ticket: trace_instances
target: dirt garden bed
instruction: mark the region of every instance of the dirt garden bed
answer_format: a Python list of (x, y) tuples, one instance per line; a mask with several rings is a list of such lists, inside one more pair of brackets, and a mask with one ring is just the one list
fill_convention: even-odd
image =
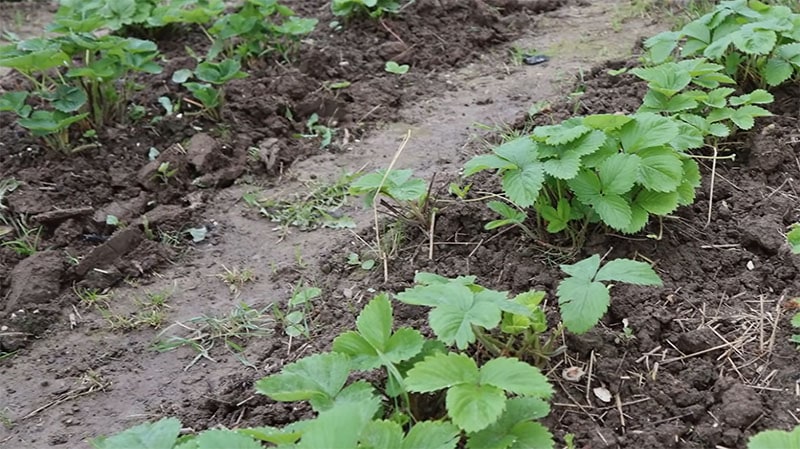
[[(595, 232), (578, 255), (569, 256), (527, 239), (518, 230), (486, 231), (483, 224), (494, 218), (483, 203), (459, 203), (446, 192), (462, 160), (487, 149), (481, 140), (468, 140), (445, 168), (419, 163), (422, 174), (436, 173), (433, 190), (443, 206), (431, 241), (421, 231), (409, 230), (390, 263), (386, 282), (380, 270), (361, 270), (341, 262), (353, 247), (366, 254), (374, 235), (367, 216), (357, 236), (320, 229), (307, 264), (300, 252), (250, 240), (260, 235), (217, 219), (221, 201), (239, 202), (243, 180), (269, 187), (292, 182), (294, 166), (321, 157), (348, 161), (351, 145), (388, 122), (415, 123), (428, 98), (458, 87), (450, 82), (453, 70), (476, 60), (536, 21), (534, 15), (567, 4), (559, 1), (493, 2), (499, 9), (479, 1), (417, 1), (399, 17), (330, 31), (327, 1), (288, 2), (301, 15), (320, 18), (320, 24), (291, 64), (267, 64), (231, 86), (225, 124), (175, 117), (144, 125), (158, 110), (157, 97), (184, 95), (169, 81), (173, 71), (192, 63), (182, 49), (203, 42), (197, 34), (158, 43), (169, 61), (159, 82), (136, 98), (151, 114), (140, 124), (121, 126), (100, 137), (101, 148), (66, 157), (47, 154), (0, 113), (0, 180), (13, 177), (22, 184), (5, 198), (6, 212), (43, 226), (39, 253), (23, 259), (9, 248), (0, 248), (1, 351), (15, 354), (0, 362), (4, 391), (0, 401), (0, 447), (79, 447), (104, 428), (118, 430), (142, 421), (177, 415), (186, 428), (280, 426), (311, 415), (308, 407), (276, 402), (253, 392), (253, 382), (304, 356), (329, 349), (333, 338), (351, 326), (374, 289), (396, 292), (413, 285), (414, 273), (425, 270), (446, 276), (475, 275), (483, 286), (518, 293), (534, 288), (547, 293), (546, 313), (552, 325), (558, 320), (555, 290), (563, 276), (557, 265), (595, 254), (651, 261), (664, 282), (663, 288), (613, 286), (611, 307), (600, 325), (585, 335), (564, 334), (565, 351), (543, 367), (556, 390), (550, 415), (543, 421), (562, 447), (565, 435), (574, 434), (577, 448), (739, 448), (760, 429), (788, 429), (800, 423), (798, 350), (790, 341), (788, 302), (800, 288), (800, 257), (792, 255), (783, 235), (787, 225), (800, 221), (800, 90), (794, 85), (777, 92), (770, 116), (724, 145), (737, 158), (716, 163), (712, 197), (711, 162), (702, 164), (703, 181), (694, 204), (632, 236)], [(220, 347), (212, 356), (223, 368), (205, 360), (186, 370), (196, 354), (186, 348), (171, 360), (152, 356), (153, 331), (146, 329), (109, 333), (101, 316), (70, 324), (76, 314), (90, 315), (79, 306), (74, 290), (160, 282), (152, 273), (177, 272), (169, 280), (179, 290), (177, 278), (197, 277), (219, 259), (259, 265), (268, 285), (242, 286), (243, 295), (266, 300), (301, 282), (321, 287), (324, 298), (309, 311), (313, 338), (287, 342), (280, 323), (271, 324), (276, 337), (248, 340), (245, 355), (257, 369), (247, 369)], [(532, 120), (520, 111), (510, 129), (554, 123), (575, 114), (632, 113), (639, 105), (647, 85), (628, 74), (612, 75), (608, 71), (634, 64), (628, 59), (604, 63), (584, 73), (567, 102), (563, 93)], [(313, 113), (336, 131), (331, 146), (321, 150), (319, 140), (298, 138)], [(120, 409), (112, 402), (127, 395), (125, 384), (106, 382), (110, 379), (147, 384), (142, 397)], [(230, 257), (229, 249), (255, 246), (289, 256), (290, 263), (269, 262), (272, 254)], [(182, 301), (208, 300), (218, 310), (235, 302), (208, 298), (228, 292), (224, 284), (216, 290), (197, 289)], [(397, 305), (394, 313), (400, 325), (425, 326), (419, 308)], [(153, 172), (164, 159), (180, 170), (166, 185), (153, 183)], [(384, 61), (391, 59), (413, 67), (402, 77), (383, 72)], [(182, 242), (176, 246), (145, 238), (146, 227)], [(119, 232), (105, 222), (108, 214), (138, 225)], [(561, 377), (566, 367), (579, 367), (588, 374), (578, 383)], [(209, 233), (194, 247), (187, 229), (204, 226)], [(498, 189), (488, 177), (478, 177), (472, 191)], [(599, 400), (591, 391), (601, 385), (613, 395), (610, 403)], [(147, 159), (151, 146), (161, 151), (157, 163)], [(236, 203), (233, 215), (256, 216)], [(342, 80), (352, 84), (344, 90), (325, 87)], [(373, 169), (389, 164), (385, 153)], [(4, 78), (3, 87), (13, 86), (14, 78)], [(34, 400), (37, 388), (48, 400)]]

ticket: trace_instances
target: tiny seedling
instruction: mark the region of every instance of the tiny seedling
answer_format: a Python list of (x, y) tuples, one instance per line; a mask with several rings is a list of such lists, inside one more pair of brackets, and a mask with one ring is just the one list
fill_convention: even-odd
[(169, 184), (170, 179), (178, 173), (178, 169), (171, 169), (171, 164), (167, 161), (160, 163), (158, 168), (156, 172), (153, 176), (153, 178), (158, 180), (164, 184)]
[(394, 61), (387, 61), (385, 64), (385, 71), (397, 75), (402, 75), (406, 74), (409, 70), (410, 66), (406, 64), (401, 65)]
[(233, 267), (233, 269), (228, 269), (225, 265), (221, 265), (224, 271), (216, 276), (223, 281), (229, 288), (231, 294), (238, 296), (242, 287), (245, 283), (254, 281), (256, 277), (253, 271), (248, 268), (240, 269), (237, 267)]
[(317, 287), (308, 287), (302, 284), (300, 284), (294, 288), (291, 297), (288, 302), (285, 312), (280, 310), (275, 304), (273, 307), (273, 314), (283, 325), (284, 331), (290, 340), (297, 337), (302, 336), (306, 338), (310, 338), (310, 330), (308, 320), (308, 314), (312, 309), (312, 302), (321, 296), (322, 290)]
[(310, 133), (306, 134), (300, 134), (296, 137), (310, 138), (320, 139), (320, 148), (325, 149), (331, 144), (333, 135), (335, 133), (335, 129), (327, 126), (320, 123), (318, 114), (314, 113), (309, 118), (306, 123), (306, 127)]
[(374, 259), (366, 259), (362, 260), (361, 257), (357, 253), (351, 252), (347, 258), (347, 264), (351, 266), (358, 267), (364, 270), (370, 270), (374, 268), (376, 263)]
[(609, 307), (610, 301), (609, 287), (602, 282), (619, 282), (637, 285), (644, 285), (663, 286), (662, 281), (649, 264), (627, 259), (619, 259), (611, 260), (601, 267), (601, 258), (597, 254), (571, 265), (561, 265), (560, 267), (568, 276), (559, 283), (557, 293), (561, 316), (567, 330), (577, 334), (585, 333), (597, 324)]
[[(12, 430), (15, 425), (15, 423), (11, 415), (11, 411), (7, 406), (0, 411), (0, 424), (8, 430)], [(2, 360), (4, 356), (9, 353), (0, 352), (0, 360)]]

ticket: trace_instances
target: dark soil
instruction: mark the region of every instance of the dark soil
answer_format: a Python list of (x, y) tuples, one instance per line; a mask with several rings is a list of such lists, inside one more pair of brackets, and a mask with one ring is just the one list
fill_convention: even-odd
[[(479, 202), (444, 208), (436, 224), (434, 260), (428, 260), (427, 237), (413, 229), (389, 267), (388, 291), (397, 291), (412, 285), (415, 271), (429, 271), (448, 276), (474, 274), (484, 286), (516, 293), (533, 288), (546, 291), (551, 299), (562, 276), (556, 263), (596, 254), (652, 261), (665, 284), (662, 289), (620, 285), (613, 287), (611, 308), (599, 326), (585, 335), (565, 334), (567, 351), (544, 366), (557, 386), (552, 411), (545, 422), (558, 438), (572, 432), (582, 448), (677, 448), (744, 447), (749, 436), (761, 430), (796, 426), (799, 352), (790, 341), (788, 300), (800, 288), (800, 258), (791, 255), (782, 233), (788, 224), (800, 220), (796, 179), (800, 179), (799, 96), (796, 87), (776, 93), (775, 116), (761, 121), (753, 131), (738, 134), (722, 147), (736, 152), (736, 161), (719, 161), (710, 222), (705, 226), (710, 197), (710, 170), (707, 166), (696, 204), (634, 236), (618, 236), (596, 229), (590, 242), (572, 259), (526, 239), (514, 230), (499, 234), (482, 230), (491, 215)], [(252, 395), (252, 384), (262, 373), (226, 381), (221, 400), (207, 401), (205, 410), (173, 410), (201, 427), (213, 424), (280, 425), (307, 415), (309, 410), (254, 397), (245, 409), (230, 406)], [(334, 295), (315, 309), (313, 348), (326, 351), (334, 337), (354, 324), (350, 291), (382, 284), (380, 269), (369, 275), (324, 263), (324, 289)], [(645, 87), (628, 75), (612, 77), (605, 72), (627, 63), (611, 63), (588, 73), (578, 113), (633, 112)], [(425, 318), (418, 309), (394, 303), (398, 325), (424, 326)], [(590, 374), (578, 383), (561, 380), (562, 369), (578, 365)], [(539, 120), (548, 121), (570, 115), (576, 105), (567, 101)], [(290, 360), (271, 355), (260, 362), (274, 372)], [(596, 386), (608, 389), (615, 399), (604, 404), (591, 393)], [(546, 308), (552, 325), (559, 320), (553, 299)], [(491, 180), (482, 179), (473, 188), (495, 188)], [(623, 336), (624, 319), (632, 330), (632, 339)], [(445, 197), (447, 182), (441, 182), (440, 194)]]
[[(294, 161), (322, 151), (337, 152), (368, 129), (386, 121), (396, 121), (398, 107), (429, 97), (447, 85), (440, 73), (479, 58), (483, 50), (512, 38), (517, 25), (530, 27), (531, 15), (563, 5), (561, 0), (517, 1), (486, 1), (420, 0), (399, 14), (381, 21), (355, 19), (336, 32), (327, 25), (334, 20), (325, 1), (288, 2), (299, 14), (321, 20), (316, 32), (304, 40), (290, 62), (267, 59), (251, 62), (250, 77), (230, 83), (223, 123), (211, 123), (190, 111), (151, 122), (162, 110), (156, 98), (167, 95), (175, 102), (187, 94), (170, 81), (173, 71), (194, 65), (184, 51), (186, 45), (201, 53), (205, 39), (198, 30), (182, 30), (175, 36), (161, 36), (157, 42), (167, 61), (163, 74), (151, 79), (134, 100), (148, 111), (142, 119), (103, 130), (94, 143), (74, 135), (77, 144), (96, 143), (100, 147), (69, 156), (48, 152), (14, 123), (11, 114), (0, 114), (0, 179), (14, 178), (21, 186), (5, 197), (5, 218), (25, 218), (31, 230), (41, 225), (37, 254), (26, 259), (5, 246), (0, 247), (0, 297), (6, 298), (0, 306), (0, 317), (9, 330), (0, 337), (0, 351), (14, 351), (48, 327), (52, 315), (75, 301), (71, 287), (105, 289), (125, 278), (137, 277), (178, 256), (176, 248), (146, 239), (177, 240), (184, 246), (190, 242), (186, 229), (203, 225), (202, 211), (215, 189), (228, 186), (245, 173), (267, 179), (284, 173)], [(321, 122), (337, 130), (332, 146), (322, 150), (318, 140), (295, 137), (306, 132), (305, 121), (316, 112)], [(387, 59), (410, 65), (412, 70), (400, 77), (383, 71)], [(0, 91), (21, 88), (22, 80), (12, 75), (0, 79)], [(157, 168), (166, 161), (177, 173), (165, 181), (157, 178)], [(115, 215), (123, 223), (136, 225), (121, 232), (106, 223), (107, 215)], [(345, 89), (330, 89), (328, 84), (343, 81), (353, 83)], [(161, 153), (153, 162), (147, 158), (152, 147)], [(209, 239), (214, 239), (214, 230), (209, 227)]]

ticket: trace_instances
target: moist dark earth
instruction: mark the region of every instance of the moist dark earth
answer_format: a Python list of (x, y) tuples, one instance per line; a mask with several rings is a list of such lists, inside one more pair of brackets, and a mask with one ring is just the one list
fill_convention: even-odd
[[(345, 294), (356, 286), (396, 292), (411, 285), (416, 270), (451, 276), (473, 274), (486, 287), (517, 293), (531, 289), (547, 291), (550, 325), (558, 323), (554, 293), (561, 276), (558, 264), (597, 254), (651, 261), (664, 281), (663, 289), (614, 285), (610, 310), (600, 326), (583, 336), (565, 335), (566, 352), (542, 367), (557, 386), (552, 411), (545, 423), (560, 441), (571, 432), (579, 448), (677, 448), (744, 447), (749, 436), (765, 428), (790, 428), (798, 423), (799, 355), (790, 338), (788, 303), (800, 286), (800, 257), (791, 254), (783, 235), (788, 225), (800, 220), (800, 87), (791, 86), (776, 92), (771, 116), (717, 146), (722, 154), (737, 157), (716, 162), (712, 195), (712, 160), (700, 159), (705, 174), (695, 204), (633, 236), (614, 235), (597, 228), (577, 255), (560, 253), (513, 230), (500, 234), (482, 229), (492, 215), (481, 203), (459, 203), (445, 192), (456, 174), (438, 175), (433, 187), (442, 206), (434, 234), (434, 259), (428, 259), (428, 236), (412, 229), (389, 264), (389, 280), (384, 283), (379, 269), (366, 275), (326, 261), (316, 268), (318, 285), (330, 294), (313, 310), (314, 335), (305, 352), (286, 356), (279, 340), (252, 340), (247, 351), (261, 355), (252, 362), (268, 370), (242, 372), (218, 381), (213, 399), (197, 390), (150, 413), (154, 416), (177, 415), (187, 427), (282, 425), (310, 414), (305, 408), (253, 396), (253, 382), (314, 349), (327, 351), (334, 336), (354, 324), (353, 299)], [(182, 48), (202, 42), (197, 33), (158, 43), (169, 60), (158, 82), (135, 99), (151, 114), (143, 122), (122, 125), (100, 136), (101, 148), (66, 157), (45, 152), (4, 115), (0, 115), (0, 179), (15, 178), (23, 185), (5, 198), (5, 215), (24, 216), (43, 226), (42, 251), (23, 259), (7, 247), (0, 248), (1, 314), (0, 351), (26, 351), (54, 323), (54, 318), (76, 302), (72, 286), (105, 288), (192, 257), (145, 238), (141, 217), (162, 233), (208, 224), (211, 240), (226, 238), (201, 217), (212, 193), (246, 176), (274, 184), (292, 163), (320, 151), (318, 141), (296, 139), (311, 113), (357, 138), (381, 123), (397, 120), (400, 108), (448, 87), (441, 74), (478, 58), (484, 50), (512, 39), (516, 30), (530, 25), (534, 14), (566, 4), (556, 1), (417, 1), (399, 16), (380, 22), (367, 21), (335, 33), (326, 28), (332, 18), (324, 2), (300, 1), (290, 4), (302, 15), (320, 17), (320, 25), (290, 64), (267, 63), (230, 87), (224, 125), (195, 118), (168, 118), (151, 126), (148, 119), (158, 112), (157, 97), (185, 95), (169, 81), (173, 71), (191, 64)], [(584, 93), (531, 118), (520, 115), (515, 128), (557, 122), (573, 114), (634, 112), (646, 87), (629, 75), (610, 76), (608, 70), (633, 65), (632, 61), (614, 61), (592, 69), (576, 84)], [(424, 325), (424, 310), (396, 306), (397, 325)], [(153, 170), (163, 160), (180, 170), (167, 185), (153, 184)], [(388, 58), (414, 67), (402, 78), (382, 71)], [(579, 365), (589, 374), (577, 384), (561, 378), (562, 369)], [(117, 233), (104, 222), (107, 213), (138, 225)], [(473, 192), (498, 189), (489, 177), (476, 178)], [(612, 403), (601, 402), (591, 391), (600, 386), (612, 392)], [(288, 269), (274, 276), (291, 283), (303, 275)], [(351, 81), (347, 90), (326, 89), (325, 83)], [(147, 160), (150, 146), (162, 151), (157, 162)], [(70, 354), (55, 355), (56, 364), (71, 365)], [(1, 87), (13, 88), (18, 79), (5, 77)], [(0, 374), (17, 360), (0, 360)], [(561, 244), (557, 236), (542, 236), (544, 243)], [(13, 388), (15, 379), (3, 375), (5, 388)], [(472, 153), (485, 151), (485, 146), (470, 144)], [(83, 258), (72, 266), (65, 255)], [(625, 337), (623, 319), (633, 336)], [(711, 148), (698, 153), (713, 157)]]

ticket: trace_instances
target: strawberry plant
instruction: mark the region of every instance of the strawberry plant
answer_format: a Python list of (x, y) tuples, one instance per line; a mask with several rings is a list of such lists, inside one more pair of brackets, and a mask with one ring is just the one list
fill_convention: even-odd
[(635, 68), (630, 72), (648, 82), (648, 90), (639, 111), (659, 113), (678, 118), (681, 122), (681, 139), (701, 140), (707, 136), (714, 138), (726, 137), (732, 134), (732, 128), (748, 130), (754, 126), (755, 118), (773, 115), (758, 105), (771, 103), (774, 97), (764, 90), (758, 89), (748, 94), (737, 96), (732, 96), (736, 89), (730, 87), (720, 87), (721, 84), (735, 84), (734, 80), (723, 73), (724, 67), (700, 58), (673, 62), (667, 62), (656, 66)]
[(293, 10), (273, 0), (246, 0), (243, 5), (236, 13), (228, 14), (218, 19), (207, 31), (213, 42), (206, 59), (213, 60), (220, 54), (246, 62), (274, 51), (286, 59), (302, 37), (312, 32), (318, 23), (317, 19), (297, 17)]
[[(514, 358), (499, 357), (480, 365), (466, 354), (450, 352), (440, 343), (427, 340), (416, 330), (408, 328), (393, 329), (392, 307), (387, 294), (375, 296), (359, 315), (354, 331), (345, 332), (334, 340), (333, 351), (309, 356), (285, 366), (279, 373), (268, 376), (256, 382), (256, 391), (281, 402), (307, 401), (316, 414), (314, 418), (295, 422), (282, 428), (262, 427), (232, 430), (216, 429), (179, 437), (181, 424), (173, 418), (139, 425), (111, 437), (94, 439), (91, 444), (97, 449), (121, 449), (130, 447), (211, 449), (220, 447), (261, 448), (264, 442), (287, 448), (325, 449), (329, 448), (440, 449), (493, 447), (500, 440), (506, 448), (553, 447), (552, 434), (536, 420), (549, 414), (549, 405), (546, 401), (554, 391), (540, 370)], [(443, 418), (433, 421), (425, 408), (417, 407), (408, 399), (410, 395), (437, 392), (444, 394)], [(385, 387), (362, 380), (348, 382), (353, 371), (370, 371), (377, 368), (385, 369), (388, 376)], [(425, 279), (441, 284), (448, 280), (426, 274)], [(390, 399), (400, 397), (402, 401), (387, 401), (387, 397), (377, 394), (382, 389)]]
[(679, 47), (679, 58), (702, 56), (725, 66), (727, 74), (733, 76), (741, 83), (752, 82), (760, 86), (776, 86), (797, 78), (800, 73), (800, 14), (794, 12), (787, 6), (767, 4), (757, 0), (731, 0), (720, 2), (714, 10), (691, 22), (678, 31), (661, 33), (648, 39), (645, 43), (650, 61), (657, 64), (669, 60)]
[(583, 333), (595, 326), (606, 312), (610, 302), (610, 286), (606, 286), (603, 282), (622, 282), (637, 285), (650, 285), (661, 286), (662, 282), (660, 278), (648, 264), (627, 259), (617, 259), (610, 261), (601, 267), (601, 259), (597, 254), (571, 265), (561, 265), (560, 267), (568, 276), (559, 283), (557, 293), (561, 316), (566, 329), (574, 333)]
[[(520, 224), (526, 219), (525, 210), (530, 207), (536, 212), (539, 225), (551, 233), (566, 231), (575, 246), (579, 246), (589, 223), (601, 223), (617, 231), (634, 234), (645, 226), (651, 214), (661, 217), (673, 212), (678, 206), (692, 204), (700, 179), (697, 163), (684, 151), (703, 145), (703, 140), (682, 137), (683, 123), (672, 117), (666, 117), (647, 112), (641, 112), (631, 115), (600, 114), (569, 119), (560, 124), (537, 127), (531, 134), (516, 138), (493, 149), (492, 154), (476, 156), (465, 165), (464, 177), (485, 170), (495, 170), (502, 179), (502, 188), (507, 198), (518, 210), (493, 202), (492, 209), (501, 214), (502, 220), (491, 222), (488, 227)], [(537, 237), (527, 228), (523, 228), (533, 238)]]
[(333, 14), (337, 16), (350, 17), (361, 15), (367, 15), (373, 18), (379, 18), (388, 13), (395, 13), (399, 11), (401, 3), (395, 0), (332, 0), (331, 5)]
[(155, 62), (158, 52), (154, 42), (110, 35), (100, 36), (72, 33), (51, 38), (36, 38), (15, 42), (0, 48), (0, 66), (13, 69), (30, 83), (29, 91), (5, 94), (0, 102), (0, 111), (10, 111), (17, 114), (19, 125), (29, 130), (35, 136), (42, 137), (48, 147), (55, 150), (70, 151), (69, 133), (71, 125), (81, 122), (84, 129), (102, 129), (110, 123), (123, 121), (131, 97), (138, 88), (132, 77), (136, 72), (160, 73), (161, 67)]
[(222, 0), (171, 0), (167, 1), (151, 0), (61, 0), (53, 22), (48, 28), (49, 31), (61, 33), (78, 32), (90, 32), (103, 28), (119, 32), (124, 35), (134, 32), (145, 33), (147, 29), (164, 27), (173, 24), (205, 24), (224, 12), (225, 5)]
[[(181, 84), (200, 102), (203, 108), (202, 113), (215, 121), (221, 120), (225, 97), (224, 85), (231, 80), (244, 78), (248, 75), (241, 71), (241, 64), (235, 59), (226, 59), (218, 63), (206, 61), (200, 62), (194, 70), (182, 69), (175, 72), (172, 78), (173, 82)], [(191, 77), (194, 77), (201, 82), (188, 81)]]
[(428, 232), (434, 210), (434, 202), (430, 195), (430, 184), (421, 179), (412, 177), (412, 170), (392, 170), (387, 173), (384, 169), (366, 174), (355, 180), (350, 186), (349, 193), (353, 195), (364, 195), (364, 202), (367, 207), (372, 207), (376, 198), (381, 195), (391, 200), (391, 203), (381, 197), (380, 204), (389, 216), (401, 222), (417, 226), (424, 232)]

